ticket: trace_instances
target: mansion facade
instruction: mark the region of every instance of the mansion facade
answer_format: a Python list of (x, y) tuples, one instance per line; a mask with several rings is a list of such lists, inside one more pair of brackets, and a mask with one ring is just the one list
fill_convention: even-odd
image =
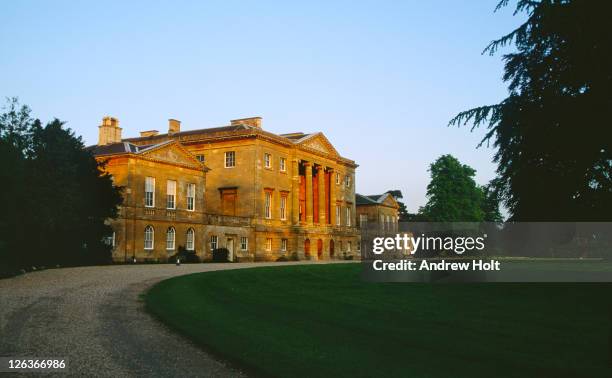
[(97, 160), (106, 162), (105, 169), (113, 178), (115, 185), (122, 187), (124, 200), (118, 218), (111, 221), (113, 231), (113, 257), (115, 261), (165, 261), (181, 248), (193, 251), (204, 260), (210, 260), (215, 248), (227, 248), (231, 261), (269, 261), (281, 258), (321, 260), (359, 257), (360, 236), (356, 221), (355, 178), (356, 162), (341, 156), (322, 133), (306, 133), (275, 134), (263, 130), (260, 117), (233, 120), (226, 126), (197, 130), (181, 131), (179, 121), (170, 119), (166, 134), (153, 130), (141, 132), (139, 137), (123, 139), (118, 119), (106, 116), (99, 128), (99, 145), (90, 147)]
[[(383, 194), (367, 195), (356, 194), (356, 204), (360, 233), (361, 253), (361, 257), (367, 259), (376, 257), (372, 252), (373, 239), (380, 237), (395, 237), (396, 234), (405, 234), (412, 236), (412, 232), (408, 232), (400, 226), (399, 217), (399, 204), (397, 200), (389, 191)], [(392, 252), (394, 257), (399, 259), (411, 256), (411, 248), (398, 250), (397, 248), (387, 252), (387, 256)]]

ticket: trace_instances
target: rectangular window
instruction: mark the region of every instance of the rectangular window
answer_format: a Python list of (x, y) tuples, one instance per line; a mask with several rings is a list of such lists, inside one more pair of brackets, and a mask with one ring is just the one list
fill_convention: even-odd
[(190, 211), (194, 211), (195, 209), (195, 196), (196, 188), (195, 184), (191, 183), (187, 184), (187, 210)]
[(113, 248), (115, 247), (115, 232), (113, 232), (111, 236), (104, 237), (103, 240), (104, 244)]
[(266, 191), (265, 194), (265, 218), (267, 219), (271, 219), (271, 214), (272, 196), (272, 192), (268, 191)]
[(189, 228), (186, 235), (186, 249), (190, 251), (193, 251), (195, 246), (195, 232), (193, 228)]
[(246, 237), (241, 237), (240, 246), (241, 250), (244, 251), (248, 250), (248, 238)]
[(353, 242), (349, 241), (347, 243), (347, 252), (351, 252), (352, 247), (352, 243)]
[(360, 214), (360, 228), (366, 228), (367, 226), (367, 215), (365, 214)]
[(287, 197), (286, 195), (282, 195), (280, 199), (280, 219), (282, 220), (286, 220), (286, 209)]
[(336, 184), (339, 185), (340, 183), (340, 173), (336, 173)]
[(201, 154), (197, 155), (196, 154), (196, 159), (202, 163), (206, 162), (205, 161), (205, 156)]
[(281, 242), (281, 251), (283, 251), (283, 252), (287, 251), (287, 239), (282, 239)]
[(175, 199), (176, 197), (176, 181), (172, 180), (167, 180), (167, 208), (170, 209), (175, 209), (176, 207), (176, 203)]
[(154, 207), (155, 197), (155, 178), (153, 177), (146, 177), (145, 180), (145, 206), (148, 207)]
[(346, 207), (346, 226), (351, 226), (351, 209), (350, 207)]
[(281, 172), (286, 172), (286, 158), (282, 157), (280, 157), (279, 162), (279, 168)]
[(235, 159), (235, 151), (229, 151), (225, 152), (225, 168), (230, 168), (235, 167), (236, 162)]
[(350, 187), (351, 183), (351, 177), (350, 175), (346, 175), (345, 178), (345, 185), (346, 187)]
[(271, 251), (272, 249), (272, 238), (267, 238), (266, 241), (266, 247), (265, 245), (266, 251)]
[(167, 230), (166, 239), (167, 244), (166, 247), (167, 250), (174, 250), (175, 248), (175, 229), (171, 227)]
[(336, 225), (339, 226), (341, 225), (341, 207), (340, 205), (336, 205)]
[(216, 235), (212, 235), (210, 238), (210, 245), (211, 251), (215, 251), (213, 250), (217, 249), (218, 241), (218, 237)]
[(152, 250), (154, 247), (154, 231), (153, 227), (149, 225), (145, 228), (144, 237), (144, 249), (147, 250)]
[(265, 168), (271, 168), (271, 154), (267, 153), (265, 153), (264, 156), (264, 164)]

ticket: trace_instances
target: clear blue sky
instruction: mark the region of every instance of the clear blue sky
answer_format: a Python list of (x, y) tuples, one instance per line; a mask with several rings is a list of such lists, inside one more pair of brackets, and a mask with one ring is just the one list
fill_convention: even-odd
[(323, 131), (342, 154), (358, 162), (357, 192), (371, 194), (399, 188), (410, 211), (424, 204), (429, 164), (442, 154), (451, 153), (477, 170), (477, 182), (485, 183), (494, 176), (493, 149), (475, 149), (484, 132), (469, 133), (469, 129), (446, 128), (448, 120), (457, 112), (478, 105), (494, 103), (504, 98), (507, 92), (501, 80), (503, 66), (500, 57), (481, 56), (486, 43), (518, 26), (525, 16), (512, 17), (512, 7), (493, 13), (497, 0), (476, 1), (360, 1), (244, 2), (128, 1), (114, 2), (6, 1), (0, 7), (0, 39), (3, 52), (0, 61), (0, 97), (17, 96), (43, 121), (61, 118), (89, 144), (97, 142), (97, 127), (105, 114), (118, 117), (126, 137), (148, 129), (166, 130), (168, 117), (181, 120), (183, 130), (223, 125), (233, 118), (262, 115), (264, 128), (275, 133)]

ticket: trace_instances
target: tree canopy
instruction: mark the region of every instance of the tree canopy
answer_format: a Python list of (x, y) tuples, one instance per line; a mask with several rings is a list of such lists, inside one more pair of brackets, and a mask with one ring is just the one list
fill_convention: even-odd
[(431, 180), (427, 188), (428, 203), (419, 210), (422, 216), (429, 221), (438, 222), (471, 221), (477, 222), (484, 220), (484, 214), (481, 206), (483, 193), (474, 180), (475, 170), (468, 166), (461, 164), (453, 155), (443, 155), (430, 165)]
[[(509, 96), (498, 104), (478, 107), (460, 113), (450, 121), (450, 125), (463, 125), (470, 123), (473, 128), (483, 125), (489, 129), (481, 143), (494, 143), (498, 177), (493, 182), (491, 188), (506, 206), (513, 220), (536, 221), (585, 221), (608, 220), (612, 217), (612, 165), (610, 124), (612, 120), (612, 30), (609, 25), (612, 4), (606, 1), (563, 0), (517, 0), (515, 13), (525, 12), (528, 20), (510, 33), (490, 43), (484, 52), (493, 55), (502, 47), (513, 44), (517, 50), (503, 55), (505, 64), (503, 80), (508, 83)], [(502, 0), (495, 10), (507, 5), (509, 0)]]
[(0, 175), (4, 188), (0, 195), (5, 208), (0, 217), (0, 254), (3, 263), (15, 267), (27, 267), (45, 265), (72, 265), (110, 262), (110, 249), (102, 241), (104, 237), (111, 235), (112, 231), (105, 221), (116, 216), (121, 200), (120, 189), (113, 186), (111, 177), (103, 172), (102, 167), (85, 147), (80, 137), (76, 137), (70, 129), (64, 128), (64, 123), (56, 119), (44, 126), (40, 121), (32, 118), (28, 106), (19, 106), (17, 99), (10, 99), (0, 119)]

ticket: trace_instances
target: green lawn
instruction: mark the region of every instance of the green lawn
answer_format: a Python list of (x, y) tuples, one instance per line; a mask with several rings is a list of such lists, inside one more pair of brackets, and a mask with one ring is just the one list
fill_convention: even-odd
[(609, 377), (610, 360), (612, 284), (449, 284), (367, 283), (360, 280), (361, 265), (357, 264), (337, 264), (256, 268), (195, 274), (166, 280), (153, 287), (146, 295), (147, 308), (166, 323), (212, 352), (255, 373), (278, 376), (350, 376), (481, 377), (506, 376), (529, 377)]

